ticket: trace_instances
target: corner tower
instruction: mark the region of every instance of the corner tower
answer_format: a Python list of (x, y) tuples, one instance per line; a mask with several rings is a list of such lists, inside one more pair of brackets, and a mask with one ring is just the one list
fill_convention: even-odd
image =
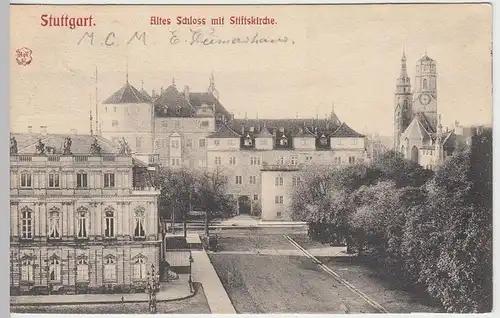
[(417, 63), (416, 68), (416, 75), (415, 79), (416, 91), (413, 109), (414, 114), (420, 113), (423, 114), (433, 132), (436, 132), (438, 122), (437, 113), (437, 79), (436, 62), (425, 54)]
[(401, 65), (400, 76), (397, 80), (395, 96), (394, 123), (394, 143), (395, 149), (399, 149), (399, 141), (401, 135), (409, 125), (412, 118), (412, 108), (413, 94), (411, 88), (410, 79), (407, 73), (406, 58), (404, 50), (401, 60)]

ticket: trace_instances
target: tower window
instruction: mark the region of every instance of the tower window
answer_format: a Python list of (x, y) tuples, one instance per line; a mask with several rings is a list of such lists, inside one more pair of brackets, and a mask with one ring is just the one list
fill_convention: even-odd
[(427, 79), (423, 79), (423, 89), (428, 89), (428, 84)]

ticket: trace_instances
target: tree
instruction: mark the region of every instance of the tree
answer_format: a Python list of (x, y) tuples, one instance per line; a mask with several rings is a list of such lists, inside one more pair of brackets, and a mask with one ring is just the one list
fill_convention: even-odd
[(221, 169), (218, 168), (211, 171), (206, 170), (206, 171), (199, 172), (196, 184), (196, 193), (198, 202), (204, 207), (205, 213), (205, 235), (209, 236), (209, 223), (215, 216), (225, 216), (232, 213), (234, 210), (234, 200), (227, 195), (227, 187), (228, 179)]
[(160, 186), (161, 190), (159, 198), (160, 215), (165, 218), (170, 214), (172, 221), (177, 217), (181, 218), (185, 221), (186, 215), (189, 211), (196, 189), (196, 181), (197, 177), (195, 173), (184, 168), (177, 169), (168, 168), (161, 168), (156, 177), (156, 184)]

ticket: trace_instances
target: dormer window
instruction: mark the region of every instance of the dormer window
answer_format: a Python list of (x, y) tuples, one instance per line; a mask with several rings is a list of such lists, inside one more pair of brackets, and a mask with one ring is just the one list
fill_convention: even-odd
[(254, 128), (252, 125), (249, 129), (249, 131), (253, 133), (254, 132)]
[(319, 140), (320, 144), (320, 145), (325, 146), (326, 146), (328, 141), (327, 140), (326, 136), (323, 134), (322, 134)]
[(284, 133), (284, 127), (280, 127), (279, 130), (281, 133)]
[(252, 146), (253, 142), (252, 144), (252, 140), (249, 134), (247, 134), (244, 140), (244, 145), (247, 146)]
[(283, 135), (280, 140), (280, 145), (283, 146), (287, 146), (288, 144), (288, 140), (286, 136), (284, 135)]

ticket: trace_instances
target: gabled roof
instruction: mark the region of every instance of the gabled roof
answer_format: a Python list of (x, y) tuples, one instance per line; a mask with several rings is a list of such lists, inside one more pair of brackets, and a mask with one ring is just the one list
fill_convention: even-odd
[(330, 137), (357, 137), (361, 138), (366, 136), (355, 131), (351, 128), (344, 122), (336, 129)]
[(196, 92), (192, 92), (194, 93), (189, 93), (189, 101), (193, 107), (199, 107), (203, 105), (203, 104), (210, 105), (215, 105), (215, 113), (221, 114), (224, 115), (229, 118), (230, 117), (230, 113), (223, 107), (219, 101), (213, 94), (209, 92), (202, 93)]
[(229, 127), (226, 125), (222, 125), (218, 130), (207, 137), (208, 138), (239, 138), (242, 136), (241, 135), (237, 133)]
[(185, 98), (184, 94), (181, 94), (174, 85), (170, 85), (170, 86), (166, 88), (154, 102), (155, 108), (159, 116), (172, 116), (189, 117), (193, 115), (195, 111), (193, 107)]
[(103, 102), (103, 104), (129, 104), (148, 103), (152, 101), (147, 97), (142, 93), (135, 88), (127, 81), (125, 85), (121, 89), (116, 92)]
[(431, 137), (429, 133), (424, 127), (417, 116), (414, 116), (412, 120), (406, 129), (403, 133), (402, 136), (412, 139), (421, 139), (425, 141), (429, 140)]
[(36, 154), (38, 149), (36, 149), (39, 140), (47, 147), (53, 147), (55, 151), (55, 154), (62, 154), (65, 141), (67, 137), (71, 138), (71, 153), (75, 155), (86, 155), (90, 154), (91, 146), (96, 138), (101, 150), (101, 154), (117, 154), (118, 150), (111, 142), (101, 137), (88, 135), (72, 135), (50, 134), (34, 140), (31, 144), (21, 148), (18, 142), (18, 154)]
[(261, 129), (254, 134), (254, 138), (272, 138), (273, 136), (266, 127), (262, 127)]
[(434, 60), (430, 58), (426, 53), (424, 56), (419, 59), (419, 61), (427, 61), (431, 62), (434, 61)]
[(294, 134), (294, 137), (305, 138), (316, 138), (316, 134), (315, 136), (307, 127), (302, 127), (304, 128), (300, 129), (298, 133)]

